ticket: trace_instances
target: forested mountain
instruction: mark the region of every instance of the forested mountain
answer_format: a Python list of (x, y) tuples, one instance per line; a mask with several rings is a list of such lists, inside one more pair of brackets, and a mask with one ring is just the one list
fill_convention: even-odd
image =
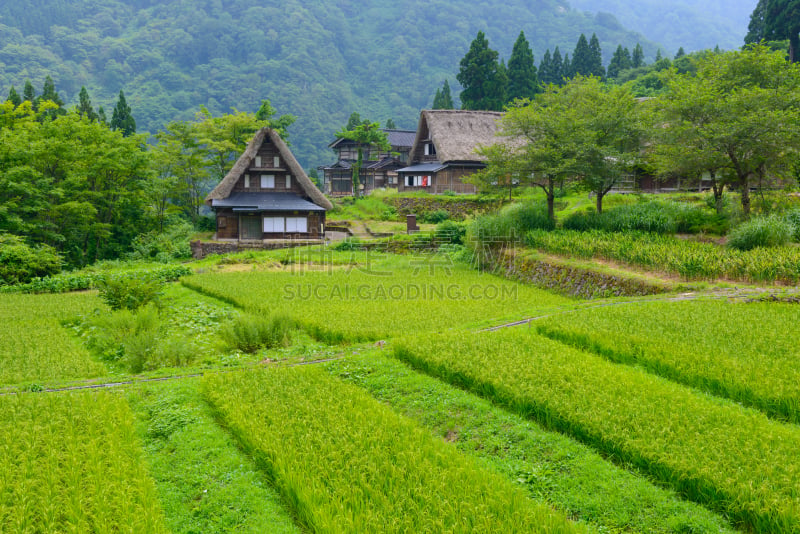
[(619, 43), (631, 49), (640, 41), (649, 62), (655, 54), (657, 46), (623, 27), (612, 15), (590, 15), (570, 8), (564, 0), (520, 0), (460, 2), (453, 0), (432, 0), (424, 3), (407, 0), (338, 1), (308, 0), (33, 0), (5, 3), (0, 18), (0, 88), (4, 96), (13, 83), (19, 93), (27, 78), (40, 90), (46, 75), (51, 75), (62, 98), (70, 105), (76, 104), (81, 86), (86, 85), (95, 105), (111, 109), (120, 89), (124, 90), (140, 131), (156, 132), (169, 121), (190, 119), (202, 104), (215, 114), (229, 112), (232, 107), (254, 113), (262, 99), (270, 99), (279, 113), (291, 113), (299, 118), (290, 131), (290, 142), (304, 167), (326, 163), (332, 156), (326, 147), (353, 111), (381, 123), (391, 117), (399, 127), (415, 128), (420, 108), (430, 107), (435, 90), (447, 79), (454, 85), (459, 61), (480, 29), (485, 32), (491, 46), (507, 61), (515, 38), (523, 29), (534, 51), (537, 66), (546, 48), (572, 51), (579, 35), (597, 33), (607, 61)]
[(612, 14), (626, 27), (642, 33), (649, 38), (666, 46), (668, 55), (673, 55), (681, 46), (687, 51), (713, 48), (717, 45), (724, 49), (731, 50), (741, 47), (747, 30), (750, 15), (757, 4), (757, 0), (606, 0), (569, 0), (570, 5), (577, 9)]

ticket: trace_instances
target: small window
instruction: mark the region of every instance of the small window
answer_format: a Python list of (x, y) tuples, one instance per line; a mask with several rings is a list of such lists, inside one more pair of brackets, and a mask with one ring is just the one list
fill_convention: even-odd
[(275, 188), (275, 175), (261, 175), (261, 188), (264, 189)]
[(250, 188), (250, 176), (249, 174), (245, 174), (244, 177), (244, 187), (246, 188)]
[(286, 232), (301, 233), (308, 233), (307, 224), (307, 218), (303, 217), (286, 217)]
[(256, 156), (255, 159), (255, 167), (260, 168), (262, 167), (262, 160), (261, 156)]
[(280, 166), (280, 157), (278, 156), (274, 156), (273, 159), (273, 167), (275, 168), (279, 168)]
[(291, 175), (286, 175), (286, 179), (285, 186), (286, 184), (286, 189), (290, 189), (291, 187), (291, 179), (292, 179)]
[(264, 217), (263, 223), (264, 233), (284, 233), (284, 217)]
[(428, 156), (429, 155), (436, 155), (436, 151), (435, 147), (433, 143), (425, 143), (424, 148), (424, 155)]

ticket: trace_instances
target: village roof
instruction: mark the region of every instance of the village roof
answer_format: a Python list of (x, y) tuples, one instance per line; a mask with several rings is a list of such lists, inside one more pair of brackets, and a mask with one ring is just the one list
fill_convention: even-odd
[[(402, 165), (396, 158), (386, 157), (380, 160), (375, 160), (363, 161), (361, 169), (364, 170), (371, 169), (375, 170), (394, 165)], [(331, 165), (322, 167), (323, 170), (344, 169), (352, 169), (356, 162), (355, 160), (342, 159)]]
[[(416, 131), (412, 130), (386, 129), (380, 129), (386, 134), (387, 140), (392, 147), (399, 148), (409, 148), (413, 145), (416, 134)], [(341, 138), (338, 138), (328, 145), (332, 150), (341, 144), (348, 143), (356, 144), (353, 141)]]
[(416, 139), (411, 153), (416, 154), (420, 143), (430, 140), (435, 146), (438, 160), (442, 162), (469, 161), (485, 161), (486, 157), (478, 155), (474, 150), (480, 146), (488, 146), (497, 143), (498, 122), (504, 113), (489, 111), (455, 110), (422, 110), (420, 116)]
[(226, 199), (230, 197), (236, 183), (251, 165), (259, 149), (267, 138), (275, 144), (282, 158), (286, 163), (292, 175), (303, 190), (306, 196), (316, 205), (325, 209), (332, 209), (332, 204), (310, 180), (298, 162), (285, 142), (275, 130), (266, 127), (257, 131), (243, 153), (220, 183), (207, 195), (205, 202), (210, 206), (214, 206), (213, 201)]
[(278, 192), (237, 192), (224, 199), (212, 199), (211, 206), (215, 208), (233, 208), (233, 212), (244, 211), (325, 211), (325, 208), (309, 201), (294, 193)]
[(427, 163), (409, 166), (397, 170), (398, 173), (434, 173), (447, 167), (448, 165), (437, 162), (432, 163)]

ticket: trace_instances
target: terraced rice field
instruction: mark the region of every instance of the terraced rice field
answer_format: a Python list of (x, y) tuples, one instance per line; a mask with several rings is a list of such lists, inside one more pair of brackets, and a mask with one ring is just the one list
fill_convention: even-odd
[[(583, 308), (579, 302), (472, 270), (439, 257), (415, 258), (381, 254), (368, 263), (338, 262), (328, 271), (282, 267), (267, 271), (209, 272), (189, 277), (163, 306), (180, 306), (180, 320), (151, 312), (150, 320), (214, 338), (235, 314), (219, 313), (197, 325), (192, 309), (223, 309), (222, 300), (254, 316), (291, 317), (297, 325), (291, 346), (183, 360), (184, 365), (138, 377), (108, 366), (63, 323), (78, 314), (112, 314), (94, 294), (0, 295), (0, 318), (14, 329), (0, 330), (0, 532), (86, 531), (167, 532), (716, 532), (800, 532), (800, 428), (797, 417), (798, 352), (792, 332), (800, 317), (794, 304), (717, 301), (611, 301), (607, 307)], [(120, 385), (107, 390), (48, 391), (65, 383), (109, 375)], [(527, 325), (480, 333), (479, 328), (533, 316), (543, 317)], [(434, 294), (408, 293), (432, 286)], [(197, 342), (209, 351), (222, 344)]]

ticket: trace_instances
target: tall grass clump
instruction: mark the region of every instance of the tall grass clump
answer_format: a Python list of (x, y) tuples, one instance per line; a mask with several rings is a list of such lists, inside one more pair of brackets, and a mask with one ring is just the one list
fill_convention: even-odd
[(728, 236), (727, 246), (740, 250), (751, 250), (758, 247), (772, 247), (784, 245), (791, 241), (795, 230), (791, 222), (786, 218), (775, 215), (755, 217), (739, 225)]
[(562, 223), (563, 228), (571, 230), (586, 231), (596, 229), (615, 232), (638, 231), (663, 234), (680, 233), (723, 233), (727, 228), (727, 220), (723, 217), (717, 216), (699, 207), (686, 203), (670, 201), (648, 201), (634, 204), (621, 205), (607, 210), (600, 214), (592, 209), (571, 214)]
[(274, 368), (205, 376), (202, 391), (225, 425), (269, 476), (304, 528), (310, 532), (564, 532), (586, 531), (544, 505), (534, 503), (520, 488), (391, 410), (357, 387), (340, 381), (318, 367)]
[(540, 202), (531, 202), (527, 203), (518, 203), (507, 206), (498, 212), (481, 216), (474, 220), (467, 228), (465, 239), (465, 244), (474, 256), (474, 264), (483, 265), (489, 263), (485, 257), (488, 249), (499, 247), (521, 242), (526, 233), (532, 230), (540, 230), (549, 231), (555, 229), (555, 222), (548, 217), (546, 206)]
[(254, 353), (261, 349), (289, 346), (291, 342), (291, 332), (295, 325), (293, 320), (286, 316), (267, 317), (243, 314), (237, 317), (222, 328), (221, 333), (222, 338), (232, 350), (237, 350), (248, 353)]
[(790, 210), (785, 213), (785, 220), (793, 227), (792, 240), (795, 242), (800, 242), (800, 208), (796, 208), (791, 210)]

